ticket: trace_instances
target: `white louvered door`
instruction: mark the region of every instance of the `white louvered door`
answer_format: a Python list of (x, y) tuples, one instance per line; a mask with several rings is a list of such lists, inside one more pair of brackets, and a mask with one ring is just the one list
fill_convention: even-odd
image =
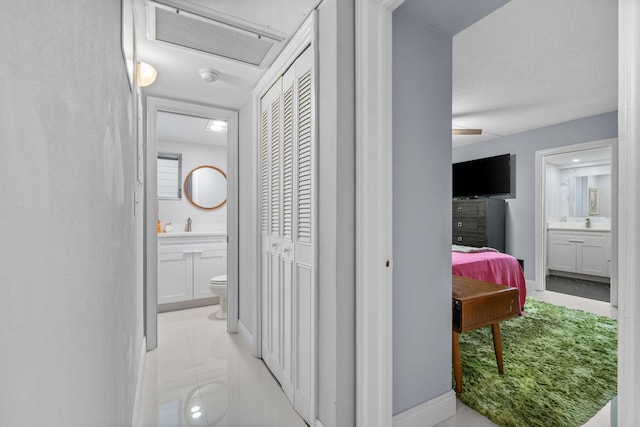
[(295, 151), (294, 188), (295, 188), (293, 250), (295, 254), (293, 262), (294, 292), (294, 317), (293, 321), (295, 350), (294, 361), (294, 407), (308, 422), (312, 412), (315, 360), (313, 356), (315, 335), (314, 331), (315, 301), (314, 297), (315, 281), (315, 181), (317, 175), (315, 161), (314, 83), (313, 78), (313, 50), (309, 48), (295, 61), (294, 102), (295, 129), (294, 136)]
[(315, 230), (315, 164), (313, 50), (309, 47), (261, 99), (260, 124), (260, 191), (262, 246), (262, 357), (299, 413), (307, 422), (311, 423), (314, 382), (314, 332)]
[(260, 182), (261, 216), (261, 253), (262, 313), (262, 358), (277, 379), (282, 384), (281, 300), (282, 296), (281, 270), (280, 266), (281, 248), (281, 126), (280, 100), (282, 89), (282, 82), (280, 78), (261, 99), (260, 124)]
[(282, 254), (281, 260), (282, 282), (282, 308), (281, 312), (282, 326), (282, 348), (283, 352), (282, 365), (282, 387), (289, 400), (293, 402), (293, 311), (294, 307), (293, 294), (293, 264), (295, 256), (293, 248), (294, 204), (294, 103), (294, 81), (293, 69), (282, 77), (283, 88), (282, 101), (283, 124), (282, 133)]

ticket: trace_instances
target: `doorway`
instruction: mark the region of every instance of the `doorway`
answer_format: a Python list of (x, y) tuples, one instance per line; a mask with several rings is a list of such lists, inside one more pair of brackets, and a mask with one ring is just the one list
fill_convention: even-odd
[[(145, 332), (148, 351), (157, 347), (158, 281), (158, 215), (159, 211), (157, 178), (158, 170), (157, 155), (159, 150), (158, 135), (158, 118), (163, 114), (174, 114), (227, 122), (226, 174), (227, 178), (226, 227), (227, 242), (226, 247), (227, 268), (227, 332), (237, 333), (238, 311), (238, 168), (237, 152), (238, 130), (238, 114), (234, 111), (153, 97), (147, 97), (146, 120), (145, 179), (146, 179), (145, 208)], [(184, 227), (189, 218), (184, 218), (180, 224), (171, 224), (172, 227)], [(190, 172), (194, 168), (183, 171), (179, 181)], [(161, 221), (165, 232), (168, 221)]]
[(617, 230), (615, 222), (617, 207), (617, 193), (611, 190), (616, 187), (617, 177), (616, 159), (614, 154), (616, 139), (603, 140), (540, 151), (536, 154), (536, 291), (551, 290), (562, 293), (610, 302), (612, 306), (617, 306), (616, 254)]

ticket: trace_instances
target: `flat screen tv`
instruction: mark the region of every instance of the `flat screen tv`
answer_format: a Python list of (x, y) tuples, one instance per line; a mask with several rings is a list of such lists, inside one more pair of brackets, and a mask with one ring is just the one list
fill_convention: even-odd
[(495, 196), (509, 196), (511, 192), (511, 154), (505, 154), (496, 156), (472, 160), (453, 164), (453, 198), (469, 198)]

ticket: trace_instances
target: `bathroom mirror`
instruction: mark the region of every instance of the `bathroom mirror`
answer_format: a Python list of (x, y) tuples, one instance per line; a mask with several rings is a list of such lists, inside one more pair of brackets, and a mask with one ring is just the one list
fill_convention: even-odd
[[(601, 175), (578, 176), (572, 177), (569, 184), (569, 196), (570, 208), (569, 215), (573, 217), (583, 217), (596, 215), (611, 216), (609, 205), (611, 196), (611, 178), (610, 174), (599, 174)], [(601, 197), (605, 201), (606, 205), (601, 207)]]
[(227, 176), (222, 170), (214, 166), (208, 166), (200, 166), (192, 170), (186, 177), (184, 183), (184, 193), (189, 201), (195, 206), (202, 209), (213, 210), (221, 207), (227, 202)]

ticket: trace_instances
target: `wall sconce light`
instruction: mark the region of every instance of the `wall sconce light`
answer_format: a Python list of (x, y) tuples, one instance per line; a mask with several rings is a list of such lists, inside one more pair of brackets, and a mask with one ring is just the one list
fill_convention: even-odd
[(140, 87), (145, 87), (149, 86), (154, 83), (157, 77), (157, 70), (151, 65), (147, 63), (143, 62), (139, 62), (137, 65), (137, 85)]

